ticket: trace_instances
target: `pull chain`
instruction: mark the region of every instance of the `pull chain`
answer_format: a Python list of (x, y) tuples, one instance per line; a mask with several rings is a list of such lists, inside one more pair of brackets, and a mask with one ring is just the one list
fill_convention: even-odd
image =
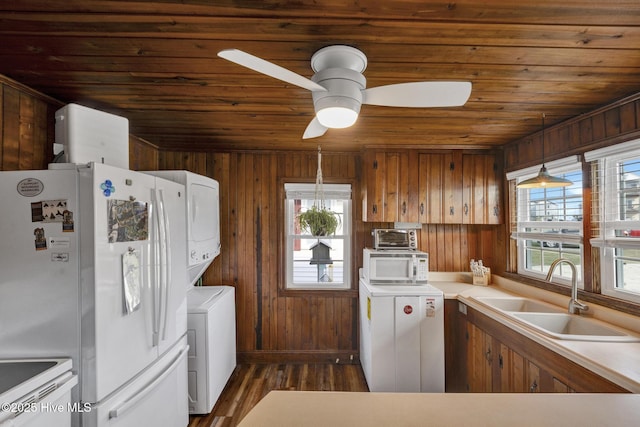
[(321, 149), (318, 145), (318, 162), (316, 179), (315, 196), (316, 202), (316, 206), (320, 209), (325, 209), (324, 201), (323, 182), (321, 162), (322, 155), (321, 154)]

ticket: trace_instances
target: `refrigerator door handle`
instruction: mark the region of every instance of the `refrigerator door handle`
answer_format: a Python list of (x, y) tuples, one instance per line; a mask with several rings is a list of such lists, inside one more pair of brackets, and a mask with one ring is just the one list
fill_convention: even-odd
[(123, 415), (128, 410), (135, 406), (138, 402), (144, 398), (161, 382), (169, 375), (186, 356), (189, 346), (185, 345), (167, 368), (163, 372), (137, 392), (129, 399), (121, 403), (109, 411), (109, 420)]
[(166, 208), (164, 198), (164, 192), (160, 188), (159, 193), (160, 208), (159, 216), (161, 216), (159, 223), (161, 230), (161, 241), (160, 245), (163, 249), (161, 255), (163, 261), (161, 265), (161, 278), (160, 309), (162, 324), (160, 329), (162, 340), (166, 340), (168, 316), (169, 290), (169, 284), (171, 273), (170, 227), (168, 214)]
[(153, 294), (153, 338), (152, 342), (153, 346), (159, 346), (160, 335), (161, 313), (160, 306), (161, 292), (159, 288), (160, 274), (160, 265), (161, 261), (160, 254), (160, 222), (161, 224), (160, 210), (161, 210), (158, 191), (156, 188), (153, 193), (153, 200), (156, 208), (153, 214), (154, 222), (153, 228), (155, 235), (154, 235), (152, 248), (153, 254), (153, 269), (154, 276), (152, 279), (151, 287)]

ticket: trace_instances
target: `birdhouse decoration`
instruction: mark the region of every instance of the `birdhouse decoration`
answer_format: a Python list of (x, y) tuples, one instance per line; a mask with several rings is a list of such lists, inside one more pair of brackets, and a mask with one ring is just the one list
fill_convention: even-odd
[(312, 256), (309, 264), (317, 266), (317, 282), (329, 282), (333, 281), (333, 261), (330, 256), (331, 246), (319, 238), (316, 243), (310, 247), (312, 252)]

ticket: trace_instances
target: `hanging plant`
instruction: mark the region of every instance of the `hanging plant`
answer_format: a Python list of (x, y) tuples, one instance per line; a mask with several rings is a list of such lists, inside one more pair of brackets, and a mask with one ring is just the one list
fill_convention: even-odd
[(307, 232), (314, 236), (327, 236), (335, 234), (335, 233), (340, 223), (339, 215), (323, 207), (319, 208), (314, 204), (311, 208), (304, 212), (298, 213), (298, 219), (302, 230)]
[(321, 150), (318, 146), (318, 163), (316, 179), (315, 198), (313, 206), (306, 211), (298, 214), (298, 220), (302, 230), (307, 232), (314, 236), (327, 236), (335, 234), (337, 229), (340, 224), (340, 219), (338, 214), (326, 208), (324, 201), (323, 183), (321, 163)]

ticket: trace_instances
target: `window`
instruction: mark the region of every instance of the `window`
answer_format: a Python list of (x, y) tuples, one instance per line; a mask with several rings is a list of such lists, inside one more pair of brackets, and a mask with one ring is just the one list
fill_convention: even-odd
[(602, 293), (631, 301), (640, 302), (640, 141), (637, 140), (592, 151), (585, 154), (585, 159), (592, 162), (594, 193), (596, 194), (592, 221), (594, 225), (592, 245), (601, 251), (601, 277)]
[(286, 183), (285, 188), (285, 211), (286, 267), (285, 288), (290, 289), (350, 289), (351, 255), (351, 184), (323, 184), (324, 202), (326, 208), (336, 213), (339, 218), (339, 225), (334, 235), (322, 237), (315, 237), (309, 234), (303, 234), (297, 216), (301, 212), (308, 210), (314, 205), (316, 184)]
[[(571, 186), (555, 188), (516, 188), (514, 196), (516, 201), (511, 237), (517, 240), (518, 262), (518, 274), (544, 279), (552, 262), (558, 258), (567, 258), (575, 264), (578, 272), (577, 282), (582, 286), (582, 222), (583, 214), (582, 191), (582, 175), (581, 164), (576, 156), (547, 164), (548, 172), (555, 176), (561, 176), (574, 182)], [(507, 178), (519, 182), (536, 175), (540, 166), (507, 174)], [(571, 280), (571, 268), (565, 264), (560, 264), (553, 273), (557, 280), (568, 285)]]

